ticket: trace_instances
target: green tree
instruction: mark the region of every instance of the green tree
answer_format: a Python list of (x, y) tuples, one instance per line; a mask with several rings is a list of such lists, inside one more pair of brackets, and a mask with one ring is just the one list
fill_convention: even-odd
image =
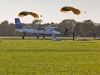
[(86, 36), (84, 37), (88, 36), (92, 36), (92, 34), (94, 30), (95, 27), (93, 21), (90, 20), (86, 20), (81, 23), (80, 28), (81, 36)]

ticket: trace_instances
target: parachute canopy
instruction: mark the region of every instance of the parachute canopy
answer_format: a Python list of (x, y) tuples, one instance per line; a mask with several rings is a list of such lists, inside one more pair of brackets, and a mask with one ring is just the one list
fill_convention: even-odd
[(64, 12), (72, 11), (73, 13), (77, 15), (81, 14), (80, 10), (73, 7), (68, 6), (64, 6), (66, 7), (61, 8), (60, 12), (66, 13)]
[(33, 16), (35, 18), (39, 18), (39, 17), (36, 13), (24, 11), (22, 13), (21, 11), (18, 15), (19, 17), (23, 17), (29, 15)]

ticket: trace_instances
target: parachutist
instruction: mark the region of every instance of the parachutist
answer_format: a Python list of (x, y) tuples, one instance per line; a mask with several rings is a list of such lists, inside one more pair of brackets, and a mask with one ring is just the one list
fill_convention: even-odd
[(81, 11), (80, 10), (73, 7), (68, 6), (64, 6), (66, 7), (61, 8), (60, 12), (66, 12), (71, 11), (75, 14), (77, 15), (81, 14)]
[(93, 33), (94, 41), (96, 37), (96, 32)]
[(74, 30), (73, 32), (73, 42), (75, 40), (75, 36), (76, 32)]
[(65, 36), (67, 35), (68, 37), (67, 31), (68, 33), (68, 28), (65, 27), (64, 37)]
[(21, 11), (18, 15), (19, 17), (23, 17), (29, 15), (33, 16), (35, 18), (39, 18), (39, 17), (36, 13), (24, 11), (22, 13)]

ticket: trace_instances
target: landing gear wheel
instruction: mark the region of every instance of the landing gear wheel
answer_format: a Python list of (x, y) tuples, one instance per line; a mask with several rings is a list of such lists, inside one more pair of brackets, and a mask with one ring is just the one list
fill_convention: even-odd
[(22, 39), (24, 39), (24, 36), (22, 36)]
[(38, 40), (39, 36), (37, 36), (37, 38)]
[(45, 38), (45, 36), (42, 37)]

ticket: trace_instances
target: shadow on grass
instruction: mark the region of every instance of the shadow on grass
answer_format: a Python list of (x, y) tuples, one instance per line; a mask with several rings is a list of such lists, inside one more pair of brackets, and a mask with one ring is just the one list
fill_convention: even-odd
[(68, 43), (95, 43), (97, 42), (85, 41), (75, 41), (71, 42)]

